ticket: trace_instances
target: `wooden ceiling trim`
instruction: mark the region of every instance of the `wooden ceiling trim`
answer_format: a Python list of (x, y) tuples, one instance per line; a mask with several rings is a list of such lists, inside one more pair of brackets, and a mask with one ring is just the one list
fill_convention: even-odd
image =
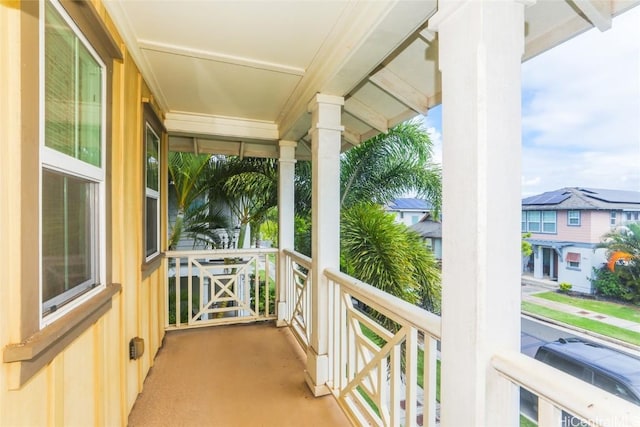
[(573, 0), (573, 2), (582, 12), (591, 23), (601, 31), (605, 31), (611, 28), (612, 24), (611, 13), (611, 7), (610, 2), (606, 1), (588, 0)]
[(305, 72), (303, 68), (257, 60), (255, 59), (196, 49), (144, 40), (139, 40), (138, 45), (141, 49), (151, 51), (173, 55), (183, 56), (191, 58), (242, 66), (256, 69), (298, 76), (303, 76)]
[(417, 113), (423, 114), (426, 113), (429, 107), (428, 97), (409, 84), (396, 74), (391, 71), (387, 68), (383, 68), (369, 77), (369, 80), (378, 87)]
[(388, 130), (388, 123), (385, 117), (367, 105), (353, 97), (346, 100), (345, 99), (344, 110), (359, 120), (385, 134)]

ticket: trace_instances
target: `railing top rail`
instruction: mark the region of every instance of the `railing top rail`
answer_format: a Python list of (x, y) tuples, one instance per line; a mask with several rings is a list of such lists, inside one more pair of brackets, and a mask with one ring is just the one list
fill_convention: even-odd
[(636, 405), (539, 361), (517, 352), (506, 352), (493, 356), (491, 361), (494, 368), (501, 374), (513, 382), (527, 389), (541, 398), (551, 402), (556, 406), (579, 418), (589, 421), (590, 425), (601, 426), (640, 426), (640, 412)]
[(409, 323), (416, 328), (424, 331), (436, 339), (440, 339), (441, 335), (441, 319), (440, 317), (421, 308), (354, 278), (339, 271), (331, 269), (325, 269), (324, 274), (330, 279), (338, 283), (347, 289), (349, 293), (356, 297), (366, 304), (393, 320), (400, 320)]
[(191, 250), (169, 251), (164, 252), (164, 258), (179, 258), (193, 256), (197, 257), (212, 256), (216, 256), (220, 257), (224, 256), (235, 257), (259, 254), (270, 254), (279, 252), (279, 248), (249, 248), (245, 249), (222, 249), (200, 250)]
[(312, 259), (303, 254), (300, 253), (289, 249), (283, 249), (283, 253), (287, 256), (291, 257), (293, 260), (300, 264), (305, 266), (306, 267), (311, 268), (312, 263)]

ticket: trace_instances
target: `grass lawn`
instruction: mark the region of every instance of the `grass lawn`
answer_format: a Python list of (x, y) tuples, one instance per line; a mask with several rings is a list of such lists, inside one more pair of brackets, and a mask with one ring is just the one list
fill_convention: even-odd
[(534, 297), (542, 298), (553, 301), (570, 305), (583, 309), (618, 318), (640, 323), (640, 307), (636, 307), (629, 305), (625, 305), (612, 302), (600, 301), (580, 298), (554, 292), (543, 292), (545, 293), (535, 294)]
[(521, 303), (523, 311), (542, 316), (594, 332), (621, 340), (636, 345), (640, 345), (640, 334), (626, 329), (606, 324), (595, 320), (561, 312), (525, 301)]
[(536, 427), (537, 425), (536, 423), (527, 418), (522, 415), (520, 415), (520, 427)]

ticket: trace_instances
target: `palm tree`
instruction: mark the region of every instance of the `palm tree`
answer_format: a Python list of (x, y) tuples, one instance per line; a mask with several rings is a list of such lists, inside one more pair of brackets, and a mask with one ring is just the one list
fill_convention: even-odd
[(404, 300), (435, 312), (439, 312), (440, 291), (440, 272), (432, 252), (427, 250), (419, 235), (402, 224), (396, 222), (393, 216), (386, 213), (380, 205), (369, 203), (360, 203), (342, 211), (341, 237), (342, 271)]
[[(386, 134), (380, 134), (347, 151), (341, 155), (340, 164), (341, 208), (345, 209), (361, 202), (369, 202), (385, 204), (405, 194), (412, 193), (431, 202), (437, 217), (441, 204), (441, 171), (439, 166), (431, 162), (432, 143), (419, 121), (408, 121), (394, 127)], [(297, 162), (296, 167), (296, 212), (305, 216), (311, 209), (311, 168), (309, 162)]]
[(640, 224), (636, 223), (631, 223), (623, 227), (620, 227), (604, 235), (603, 240), (597, 247), (607, 249), (608, 268), (620, 281), (623, 286), (630, 291), (630, 299), (636, 301), (640, 301)]
[[(439, 167), (431, 163), (432, 144), (419, 122), (411, 121), (395, 126), (386, 134), (379, 135), (344, 153), (341, 157), (341, 270), (389, 293), (433, 311), (439, 312), (440, 291), (440, 273), (434, 258), (422, 242), (418, 234), (403, 225), (395, 223), (392, 216), (384, 212), (381, 206), (404, 194), (412, 192), (430, 201), (438, 214), (441, 203), (441, 175)], [(310, 168), (301, 161), (296, 166), (296, 199), (297, 214), (306, 217), (311, 211)], [(310, 239), (297, 236), (296, 242), (310, 243)], [(296, 246), (296, 250), (311, 255), (302, 247)], [(310, 221), (298, 221), (307, 225)], [(303, 229), (310, 234), (309, 227)]]
[(206, 188), (204, 177), (202, 172), (209, 163), (211, 155), (194, 155), (189, 153), (175, 152), (170, 152), (168, 165), (169, 173), (176, 194), (177, 208), (176, 220), (171, 229), (168, 241), (168, 248), (173, 249), (179, 240), (184, 230), (185, 213), (193, 204), (195, 200), (203, 194)]
[(265, 220), (268, 211), (277, 205), (277, 194), (278, 182), (277, 163), (275, 159), (268, 159), (227, 157), (216, 159), (205, 172), (205, 178), (208, 183), (207, 193), (209, 197), (210, 206), (223, 205), (229, 208), (234, 218), (238, 220), (240, 228), (238, 242), (240, 248), (244, 241), (247, 225), (251, 226), (252, 238), (256, 238), (259, 233), (260, 226)]
[(363, 201), (369, 201), (380, 204), (385, 204), (404, 194), (412, 192), (430, 201), (437, 212), (441, 204), (441, 177), (440, 168), (431, 162), (432, 152), (432, 143), (419, 122), (409, 121), (395, 126), (386, 134), (380, 134), (353, 148), (342, 155), (341, 162), (341, 208), (347, 208)]

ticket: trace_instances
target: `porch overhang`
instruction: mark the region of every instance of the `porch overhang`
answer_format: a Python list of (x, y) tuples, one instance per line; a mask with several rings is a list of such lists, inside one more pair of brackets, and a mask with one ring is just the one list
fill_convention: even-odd
[[(438, 1), (366, 1), (234, 2), (230, 1), (198, 2), (169, 1), (155, 2), (126, 2), (107, 0), (105, 6), (162, 109), (167, 113), (165, 122), (172, 150), (277, 158), (277, 140), (299, 141), (295, 158), (310, 159), (310, 150), (308, 102), (317, 93), (343, 97), (345, 101), (341, 121), (345, 128), (342, 134), (342, 149), (346, 150), (407, 119), (426, 113), (442, 101), (439, 57), (439, 38), (429, 21), (439, 9)], [(531, 58), (592, 27), (603, 31), (611, 27), (611, 18), (638, 4), (637, 0), (576, 0), (526, 2), (524, 60)]]

